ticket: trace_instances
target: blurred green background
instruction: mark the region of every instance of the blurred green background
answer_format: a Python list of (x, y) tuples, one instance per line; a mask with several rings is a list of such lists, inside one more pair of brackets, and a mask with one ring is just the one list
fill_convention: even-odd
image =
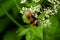
[[(19, 13), (20, 10), (19, 10), (19, 6), (21, 6), (19, 3), (20, 0), (0, 0), (0, 40), (25, 40), (25, 35), (24, 36), (22, 36), (22, 38), (17, 36), (19, 34), (15, 32), (20, 28), (21, 29), (22, 26), (23, 28), (27, 28), (27, 26), (29, 27), (28, 24), (24, 22), (22, 18), (22, 14)], [(42, 29), (43, 31), (42, 34), (41, 34), (43, 38), (42, 38), (42, 40), (60, 40), (60, 9), (58, 10), (58, 13), (55, 15), (54, 16), (51, 16), (51, 19), (53, 24), (51, 25), (51, 28), (45, 28), (45, 29)], [(29, 34), (27, 32), (28, 36), (27, 36), (27, 40), (33, 40), (30, 38), (30, 39), (28, 39), (28, 36), (30, 36), (30, 35), (33, 36), (33, 35), (31, 35), (32, 33)], [(41, 40), (41, 39), (38, 38), (34, 40)], [(36, 35), (39, 34), (39, 30), (38, 33), (36, 32)], [(36, 30), (34, 29), (35, 32), (37, 29)], [(22, 34), (25, 33), (25, 31)], [(28, 25), (26, 26), (26, 25)], [(39, 36), (40, 37), (40, 35)], [(18, 4), (18, 5), (17, 4)], [(19, 6), (18, 5), (19, 5)], [(23, 29), (22, 29), (23, 30)], [(33, 29), (32, 29), (33, 30)], [(20, 30), (21, 31), (21, 30)], [(41, 32), (40, 32), (41, 33)], [(42, 34), (43, 34), (43, 35)], [(21, 38), (21, 39), (20, 38)]]

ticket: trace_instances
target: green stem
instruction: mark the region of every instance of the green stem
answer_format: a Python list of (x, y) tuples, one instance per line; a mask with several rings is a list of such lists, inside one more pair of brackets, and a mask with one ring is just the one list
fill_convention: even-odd
[(6, 11), (2, 8), (2, 9), (7, 16), (19, 27), (22, 27), (11, 15)]
[(20, 8), (18, 4), (17, 5), (16, 0), (13, 0), (18, 9), (20, 10)]

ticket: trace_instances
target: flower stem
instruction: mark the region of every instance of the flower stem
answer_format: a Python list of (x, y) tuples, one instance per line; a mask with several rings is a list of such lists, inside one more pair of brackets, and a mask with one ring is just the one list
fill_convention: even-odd
[(19, 27), (22, 27), (11, 15), (6, 11), (2, 8), (2, 9), (4, 12), (10, 19), (11, 20)]
[(20, 8), (16, 1), (17, 0), (13, 0), (17, 8), (20, 10)]

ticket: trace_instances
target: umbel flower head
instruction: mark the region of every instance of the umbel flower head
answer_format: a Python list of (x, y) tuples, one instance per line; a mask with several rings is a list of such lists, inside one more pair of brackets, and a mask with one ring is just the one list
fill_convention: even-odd
[[(20, 2), (21, 4), (25, 4), (25, 6), (22, 6), (21, 11), (20, 9), (20, 13), (24, 16), (21, 18), (26, 18), (26, 15), (25, 15), (28, 10), (30, 10), (32, 15), (33, 16), (35, 17), (33, 18), (31, 18), (31, 15), (30, 17), (31, 19), (35, 20), (33, 19), (36, 18), (38, 19), (36, 19), (39, 23), (40, 21), (40, 26), (45, 27), (49, 26), (48, 27), (51, 25), (51, 21), (50, 21), (49, 17), (56, 14), (57, 13), (59, 8), (60, 8), (60, 2), (57, 0), (46, 0), (48, 1), (43, 4), (43, 3), (40, 4), (39, 2), (42, 0), (32, 0), (29, 4), (28, 0), (21, 0)], [(43, 15), (44, 17), (39, 17), (40, 14), (44, 14), (43, 13), (45, 14)], [(29, 5), (31, 6), (26, 6)], [(44, 1), (45, 0), (43, 0), (43, 1)], [(34, 5), (31, 5), (32, 4)], [(46, 4), (46, 5), (45, 6), (45, 4)], [(48, 5), (50, 6), (47, 6)], [(47, 18), (47, 19), (46, 20), (46, 18)], [(32, 20), (30, 20), (30, 21), (31, 21)], [(35, 21), (34, 22), (35, 24)]]

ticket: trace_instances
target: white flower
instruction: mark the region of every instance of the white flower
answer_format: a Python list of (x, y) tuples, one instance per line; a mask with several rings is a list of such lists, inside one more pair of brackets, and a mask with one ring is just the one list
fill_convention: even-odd
[(46, 22), (47, 26), (50, 26), (51, 24), (51, 23), (49, 19), (47, 19)]
[(55, 14), (56, 13), (59, 11), (55, 10)]
[(47, 0), (50, 2), (51, 2), (51, 0)]
[(22, 7), (23, 12), (24, 11), (28, 10), (28, 8), (26, 7)]
[(42, 20), (45, 20), (45, 18), (42, 18)]
[(56, 4), (60, 4), (60, 2), (59, 1), (55, 1), (58, 3)]
[(50, 14), (52, 15), (56, 14), (54, 13)]
[(60, 4), (60, 2), (57, 0), (47, 0), (50, 2), (54, 4), (57, 4), (55, 3)]
[(44, 11), (46, 14), (47, 15), (51, 13), (52, 11), (49, 7), (48, 9), (44, 9)]
[(21, 14), (23, 14), (23, 11), (20, 11)]
[(45, 16), (49, 18), (49, 15), (45, 14)]
[(34, 11), (40, 12), (40, 7), (42, 6), (38, 5), (34, 7)]
[(56, 2), (53, 2), (53, 4), (56, 4)]
[(58, 5), (54, 5), (54, 9), (57, 9)]
[(35, 15), (36, 19), (38, 16), (36, 12)]
[(48, 0), (49, 2), (54, 3), (55, 0)]
[(32, 5), (30, 8), (31, 11), (32, 9), (32, 12), (36, 12), (34, 11), (39, 12), (40, 12), (41, 5), (40, 7), (40, 5), (37, 5), (33, 7)]
[(25, 3), (27, 1), (25, 0), (21, 0), (20, 4), (21, 3)]
[(22, 10), (25, 10), (25, 7), (22, 7)]
[(34, 13), (36, 11), (36, 7), (34, 7), (33, 10)]
[(25, 14), (23, 13), (29, 9), (26, 7), (22, 7), (22, 11), (21, 9), (20, 12), (21, 14)]
[(32, 0), (37, 3), (38, 2), (41, 0)]
[(50, 21), (48, 18), (46, 21), (47, 25)]
[(39, 23), (41, 23), (41, 27), (44, 28), (48, 27), (46, 26), (50, 27), (51, 24), (50, 19), (47, 19), (41, 22)]

